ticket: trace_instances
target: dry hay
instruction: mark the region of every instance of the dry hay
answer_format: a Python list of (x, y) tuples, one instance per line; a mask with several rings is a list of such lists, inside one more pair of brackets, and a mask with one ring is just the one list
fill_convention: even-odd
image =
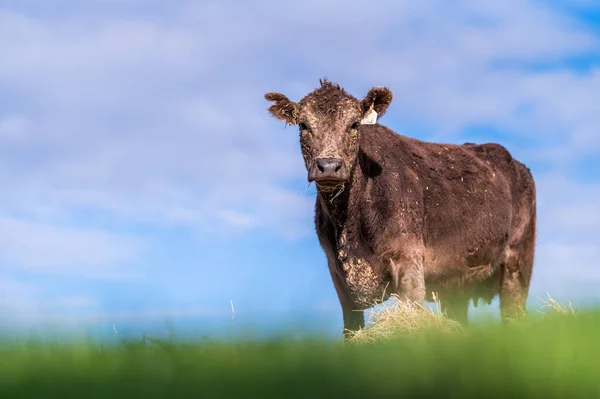
[[(460, 333), (465, 331), (461, 324), (449, 318), (442, 312), (438, 312), (418, 302), (414, 302), (399, 300), (398, 296), (392, 295), (394, 301), (393, 305), (381, 306), (373, 310), (368, 327), (355, 331), (350, 332), (347, 342), (354, 343), (363, 343), (383, 341), (394, 338), (404, 336), (418, 337), (430, 332), (437, 333)], [(547, 299), (538, 298), (542, 303), (542, 307), (536, 311), (544, 317), (555, 315), (576, 316), (576, 312), (571, 303), (564, 305), (555, 300), (547, 293)], [(524, 313), (524, 317), (517, 318), (513, 322), (527, 323), (528, 318)], [(434, 293), (434, 302), (440, 310), (439, 300)], [(549, 313), (541, 310), (541, 309), (549, 309)]]
[[(373, 312), (370, 322), (371, 326), (367, 328), (351, 332), (347, 342), (373, 342), (385, 340), (399, 336), (420, 336), (427, 332), (438, 332), (442, 333), (459, 332), (463, 331), (462, 326), (457, 322), (448, 318), (445, 314), (436, 312), (432, 309), (418, 302), (413, 302), (401, 300), (396, 296), (392, 295), (395, 300), (393, 305), (383, 306)], [(439, 308), (439, 303), (436, 297), (434, 296), (435, 301)]]
[[(576, 312), (571, 302), (568, 303), (568, 306), (562, 304), (558, 302), (554, 299), (547, 293), (548, 300), (545, 300), (538, 297), (543, 304), (542, 309), (547, 308), (551, 309), (555, 314), (563, 315), (576, 316)], [(547, 315), (547, 313), (540, 310), (536, 310), (543, 315)]]

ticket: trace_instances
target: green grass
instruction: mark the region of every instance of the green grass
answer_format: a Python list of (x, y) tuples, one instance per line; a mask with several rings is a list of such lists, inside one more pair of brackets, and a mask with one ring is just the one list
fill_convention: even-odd
[(130, 345), (102, 349), (82, 344), (59, 346), (23, 344), (0, 348), (0, 398), (89, 398), (250, 397), (270, 398), (371, 397), (505, 398), (600, 398), (600, 312), (587, 311), (575, 314), (557, 313), (504, 327), (496, 323), (466, 330), (434, 331), (389, 337), (382, 341), (343, 343), (281, 340), (268, 342), (232, 343), (211, 342), (199, 344)]

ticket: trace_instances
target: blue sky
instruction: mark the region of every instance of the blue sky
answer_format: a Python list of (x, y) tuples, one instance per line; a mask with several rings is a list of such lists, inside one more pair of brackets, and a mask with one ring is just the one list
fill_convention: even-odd
[(99, 325), (112, 330), (112, 324), (133, 326), (166, 319), (207, 320), (225, 326), (231, 318), (230, 300), (234, 302), (236, 319), (274, 327), (305, 317), (308, 323), (335, 332), (341, 328), (341, 312), (312, 223), (315, 186), (308, 187), (296, 131), (269, 117), (263, 93), (278, 90), (296, 101), (315, 88), (325, 75), (361, 98), (372, 85), (385, 85), (395, 93), (394, 101), (380, 122), (408, 136), (451, 143), (496, 141), (503, 144), (532, 169), (538, 186), (539, 235), (531, 301), (548, 292), (556, 298), (581, 303), (595, 300), (599, 283), (600, 183), (600, 7), (594, 1), (458, 1), (450, 8), (441, 0), (383, 1), (371, 6), (352, 0), (290, 2), (113, 0), (0, 1), (0, 222), (0, 320), (18, 325)]

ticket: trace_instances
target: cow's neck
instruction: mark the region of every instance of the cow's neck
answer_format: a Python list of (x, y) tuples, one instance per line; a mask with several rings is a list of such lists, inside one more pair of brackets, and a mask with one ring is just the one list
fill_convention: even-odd
[(335, 230), (338, 249), (346, 244), (347, 240), (353, 240), (353, 235), (358, 234), (359, 226), (355, 226), (358, 222), (360, 218), (350, 216), (353, 214), (359, 214), (358, 206), (359, 202), (358, 200), (364, 187), (363, 188), (362, 174), (360, 170), (360, 166), (356, 165), (352, 170), (349, 179), (344, 185), (332, 191), (318, 191), (318, 199), (324, 217), (328, 218)]
[(326, 216), (331, 220), (333, 225), (338, 229), (343, 225), (347, 218), (350, 199), (351, 184), (349, 182), (333, 190), (323, 191), (319, 189), (318, 196), (321, 206)]
[(356, 180), (360, 174), (358, 165), (351, 170), (350, 177), (347, 182), (333, 190), (324, 190), (318, 189), (318, 199), (324, 213), (331, 221), (337, 231), (345, 224), (352, 209), (353, 200), (356, 195), (356, 190), (360, 188), (360, 182)]

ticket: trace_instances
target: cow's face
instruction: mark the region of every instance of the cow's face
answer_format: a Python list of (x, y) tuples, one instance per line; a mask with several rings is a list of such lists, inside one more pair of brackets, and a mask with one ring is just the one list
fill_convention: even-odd
[(358, 136), (362, 120), (374, 110), (379, 117), (385, 112), (392, 99), (392, 94), (389, 89), (381, 87), (373, 87), (362, 101), (357, 99), (338, 86), (326, 80), (321, 82), (321, 86), (297, 103), (291, 101), (285, 95), (278, 93), (266, 93), (265, 98), (274, 103), (269, 106), (270, 113), (275, 117), (291, 125), (298, 125), (300, 132), (300, 143), (308, 175), (308, 182), (314, 181), (321, 190), (333, 190), (347, 181), (356, 162), (358, 151)]

